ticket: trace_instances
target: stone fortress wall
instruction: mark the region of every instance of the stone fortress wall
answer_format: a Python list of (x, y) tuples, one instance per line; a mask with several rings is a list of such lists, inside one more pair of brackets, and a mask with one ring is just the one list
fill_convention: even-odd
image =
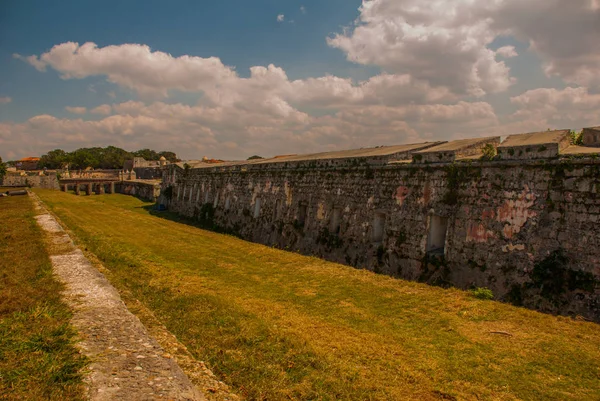
[(115, 183), (115, 188), (117, 193), (129, 195), (134, 196), (146, 201), (153, 202), (157, 200), (160, 193), (160, 183), (155, 181), (147, 180), (149, 181), (138, 180), (133, 181), (122, 181)]
[(10, 172), (6, 174), (2, 180), (0, 180), (0, 186), (5, 186), (10, 187), (14, 186), (35, 187), (57, 190), (59, 189), (59, 181), (55, 171), (47, 175), (31, 174), (25, 174), (25, 175)]
[(126, 160), (123, 169), (126, 171), (131, 171), (133, 170), (136, 174), (137, 179), (152, 180), (156, 179), (160, 179), (162, 175), (161, 168), (169, 164), (169, 163), (163, 156), (159, 161), (146, 160), (142, 157), (135, 157), (131, 160)]
[[(277, 158), (257, 161), (194, 166), (170, 165), (164, 169), (161, 200), (173, 211), (199, 220), (210, 227), (237, 235), (248, 240), (406, 279), (462, 288), (489, 287), (498, 299), (548, 312), (582, 316), (600, 322), (600, 165), (600, 148), (568, 145), (568, 130), (510, 136), (500, 145), (500, 138), (483, 138), (442, 143), (431, 143)], [(489, 154), (490, 149), (499, 151), (498, 155)]]

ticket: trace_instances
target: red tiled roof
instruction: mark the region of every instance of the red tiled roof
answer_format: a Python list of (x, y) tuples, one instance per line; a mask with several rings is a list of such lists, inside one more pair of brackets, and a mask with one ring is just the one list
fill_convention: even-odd
[(25, 162), (23, 161), (38, 161), (41, 159), (38, 157), (26, 157), (24, 158), (23, 158), (17, 161)]

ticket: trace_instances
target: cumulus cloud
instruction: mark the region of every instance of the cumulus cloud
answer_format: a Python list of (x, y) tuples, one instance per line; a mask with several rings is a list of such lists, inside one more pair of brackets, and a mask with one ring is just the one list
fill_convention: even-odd
[(361, 5), (359, 24), (351, 30), (328, 38), (328, 44), (345, 52), (349, 61), (380, 66), (387, 71), (399, 74), (410, 74), (417, 79), (425, 80), (434, 86), (446, 86), (456, 93), (479, 96), (506, 90), (512, 83), (508, 67), (501, 61), (495, 60), (495, 53), (486, 46), (495, 39), (495, 33), (490, 29), (489, 22), (472, 9), (477, 7), (472, 0), (447, 0), (433, 1), (411, 0), (374, 0), (365, 2)]
[(370, 0), (362, 3), (358, 24), (328, 39), (329, 46), (341, 49), (352, 62), (379, 66), (386, 71), (401, 74), (407, 73), (434, 86), (446, 86), (458, 94), (482, 95), (506, 90), (514, 81), (507, 66), (494, 56), (513, 57), (517, 55), (514, 48), (504, 47), (495, 52), (488, 47), (498, 36), (513, 36), (530, 44), (530, 49), (538, 54), (544, 62), (544, 70), (549, 75), (558, 75), (566, 81), (585, 86), (600, 85), (600, 10), (597, 6), (597, 0), (529, 0), (505, 0), (476, 2), (472, 0)]
[(580, 128), (584, 126), (598, 125), (600, 122), (600, 115), (597, 110), (600, 110), (600, 94), (591, 94), (588, 89), (583, 87), (568, 87), (561, 90), (553, 88), (541, 88), (527, 91), (520, 95), (511, 98), (511, 102), (520, 108), (512, 116), (513, 119), (525, 121), (534, 121), (555, 127), (565, 124), (567, 128), (573, 125)]
[(206, 58), (189, 56), (174, 57), (169, 54), (158, 51), (152, 51), (149, 46), (134, 44), (125, 44), (100, 48), (94, 43), (89, 42), (82, 45), (72, 42), (68, 42), (54, 46), (50, 51), (39, 56), (19, 57), (40, 70), (50, 67), (61, 73), (61, 79), (80, 79), (91, 76), (100, 75), (106, 75), (108, 81), (144, 94), (167, 96), (168, 90), (172, 89), (189, 92), (194, 91), (201, 91), (214, 87), (215, 84), (236, 76), (233, 69), (224, 65), (219, 58), (213, 57)]
[(12, 98), (7, 96), (2, 96), (4, 97), (0, 97), (0, 104), (7, 104), (12, 102)]
[(65, 109), (67, 111), (74, 114), (85, 114), (87, 111), (86, 107), (76, 107), (66, 106)]
[(514, 46), (504, 46), (502, 47), (501, 47), (496, 50), (496, 54), (505, 58), (511, 58), (519, 56)]
[[(65, 80), (100, 75), (106, 76), (108, 80), (126, 88), (137, 90), (141, 95), (150, 93), (165, 96), (172, 90), (203, 93), (202, 102), (208, 106), (236, 107), (248, 111), (263, 111), (278, 115), (293, 113), (294, 107), (309, 107), (340, 108), (352, 105), (384, 104), (392, 106), (408, 102), (435, 102), (456, 101), (457, 97), (445, 86), (433, 86), (425, 80), (420, 80), (408, 74), (382, 74), (357, 83), (347, 78), (328, 76), (290, 81), (282, 68), (272, 65), (250, 67), (250, 78), (241, 78), (232, 68), (224, 66), (218, 58), (206, 59), (188, 56), (176, 58), (158, 51), (152, 52), (147, 46), (128, 44), (98, 48), (94, 43), (87, 43), (81, 46), (70, 42), (54, 46), (49, 52), (27, 59), (45, 63), (60, 72)], [(94, 111), (107, 113), (107, 107)]]
[(285, 18), (284, 14), (280, 14), (278, 15), (277, 16), (277, 21), (279, 22), (283, 22)]
[(432, 88), (426, 81), (418, 81), (407, 74), (401, 75), (381, 74), (355, 84), (349, 79), (329, 76), (292, 81), (288, 88), (287, 98), (294, 104), (316, 106), (326, 108), (342, 108), (354, 105), (368, 105), (379, 104), (394, 106), (409, 103), (432, 103), (444, 101), (455, 101), (456, 97), (443, 87)]
[(530, 44), (530, 48), (540, 56), (544, 63), (544, 70), (549, 75), (557, 75), (567, 82), (585, 86), (600, 86), (600, 10), (598, 0), (531, 0), (527, 1), (513, 0), (490, 2), (490, 9), (486, 15), (491, 16), (490, 27), (496, 31), (511, 35)]
[(37, 56), (33, 55), (25, 57), (16, 53), (14, 55), (13, 53), (13, 58), (19, 59), (28, 63), (35, 67), (38, 71), (45, 71), (46, 69), (46, 63), (43, 62), (38, 59)]
[[(359, 19), (354, 26), (328, 39), (329, 45), (343, 51), (351, 62), (379, 66), (382, 73), (360, 81), (332, 75), (291, 80), (282, 68), (272, 65), (251, 67), (249, 76), (243, 77), (216, 57), (174, 56), (137, 43), (99, 47), (93, 43), (61, 43), (41, 55), (16, 56), (41, 71), (56, 70), (64, 80), (100, 76), (122, 89), (140, 94), (140, 100), (98, 106), (88, 111), (99, 116), (93, 121), (62, 119), (47, 115), (36, 116), (22, 123), (0, 123), (0, 150), (23, 156), (43, 152), (56, 147), (74, 148), (82, 146), (114, 144), (129, 149), (145, 147), (165, 148), (165, 138), (177, 138), (168, 144), (183, 157), (194, 158), (204, 155), (225, 158), (244, 158), (251, 154), (272, 155), (478, 136), (503, 135), (549, 128), (576, 128), (586, 125), (598, 125), (600, 74), (600, 8), (597, 0), (568, 1), (564, 0), (498, 0), (487, 2), (468, 0), (370, 0), (362, 3)], [(519, 56), (514, 46), (503, 46), (495, 51), (494, 41), (501, 36), (511, 36), (529, 45), (542, 61), (545, 74), (559, 76), (572, 87), (561, 89), (545, 88), (530, 90), (510, 99), (517, 111), (510, 115), (498, 117), (490, 104), (484, 101), (472, 101), (472, 97), (505, 91), (515, 81), (503, 59)], [(174, 91), (197, 93), (199, 100), (195, 105), (160, 102), (158, 98), (171, 96)]]
[[(490, 104), (461, 102), (451, 105), (424, 105), (410, 104), (394, 107), (379, 105), (351, 106), (329, 115), (312, 116), (292, 108), (286, 112), (273, 112), (266, 109), (246, 109), (235, 106), (218, 106), (171, 104), (156, 101), (148, 105), (137, 100), (111, 105), (112, 114), (99, 120), (62, 119), (47, 115), (36, 116), (22, 123), (0, 123), (0, 141), (4, 150), (24, 154), (39, 154), (57, 147), (69, 150), (84, 146), (104, 146), (112, 144), (130, 149), (149, 147), (160, 149), (170, 147), (183, 157), (195, 158), (205, 155), (234, 159), (246, 158), (250, 154), (273, 155), (285, 153), (300, 153), (349, 148), (416, 142), (438, 139), (496, 124), (497, 120)], [(166, 145), (165, 138), (177, 138)], [(33, 138), (43, 138), (39, 142)]]
[(106, 115), (108, 115), (110, 114), (112, 109), (110, 105), (106, 104), (95, 107), (89, 111), (94, 114)]

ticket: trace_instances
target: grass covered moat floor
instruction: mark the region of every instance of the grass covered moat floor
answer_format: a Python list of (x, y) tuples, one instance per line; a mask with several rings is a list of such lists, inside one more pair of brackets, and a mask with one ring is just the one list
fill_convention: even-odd
[[(46, 204), (76, 236), (82, 247), (95, 254), (109, 271), (108, 278), (119, 289), (127, 289), (140, 301), (200, 360), (206, 361), (209, 367), (237, 393), (250, 399), (458, 400), (600, 400), (600, 325), (547, 315), (497, 302), (475, 299), (466, 292), (454, 289), (443, 289), (396, 279), (244, 241), (152, 215), (147, 210), (149, 204), (125, 195), (76, 196), (72, 194), (45, 190), (35, 190)], [(512, 336), (497, 335), (494, 331), (509, 332)]]
[[(51, 263), (43, 241), (43, 234), (34, 220), (35, 213), (32, 200), (27, 196), (0, 198), (0, 400), (73, 400), (84, 399), (84, 389), (82, 383), (82, 370), (87, 361), (74, 346), (75, 332), (69, 323), (72, 311), (61, 301), (60, 292), (63, 287), (53, 276)], [(3, 193), (7, 188), (0, 188)]]

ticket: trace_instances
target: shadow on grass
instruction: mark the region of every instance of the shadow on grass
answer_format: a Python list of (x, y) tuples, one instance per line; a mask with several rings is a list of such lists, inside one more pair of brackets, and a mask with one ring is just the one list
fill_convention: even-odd
[(201, 213), (201, 217), (191, 217), (183, 216), (175, 212), (167, 210), (159, 210), (158, 204), (150, 204), (152, 205), (139, 206), (135, 208), (143, 209), (153, 216), (174, 222), (222, 234), (230, 235), (242, 239), (244, 239), (240, 233), (238, 227), (231, 228), (227, 227), (223, 227), (213, 222), (212, 213)]

